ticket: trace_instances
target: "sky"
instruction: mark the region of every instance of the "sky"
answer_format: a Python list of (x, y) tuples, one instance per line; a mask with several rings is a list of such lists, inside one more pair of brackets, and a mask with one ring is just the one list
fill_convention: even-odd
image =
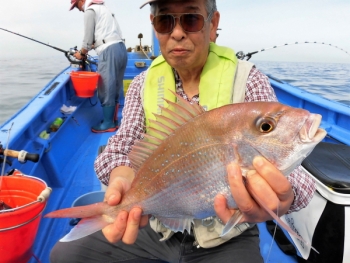
[[(336, 63), (350, 63), (350, 0), (217, 0), (217, 6), (221, 16), (219, 27), (220, 29), (217, 44), (231, 47), (236, 51), (242, 51), (246, 53), (285, 44), (300, 43), (307, 41), (328, 44), (301, 44), (284, 46), (258, 53), (253, 56), (254, 60), (269, 61), (290, 61)], [(11, 0), (1, 2), (0, 27), (29, 37), (65, 50), (76, 46), (80, 47), (83, 35), (83, 13), (75, 9), (69, 12), (70, 0)], [(152, 29), (149, 19), (149, 6), (139, 9), (144, 0), (105, 0), (106, 4), (115, 14), (122, 30), (127, 47), (134, 47), (139, 44), (138, 34), (143, 33), (142, 45), (152, 45), (151, 33)], [(0, 30), (0, 58), (21, 57), (25, 58), (34, 56), (51, 58), (60, 56), (59, 51), (7, 32)], [(62, 60), (67, 59), (62, 55)]]

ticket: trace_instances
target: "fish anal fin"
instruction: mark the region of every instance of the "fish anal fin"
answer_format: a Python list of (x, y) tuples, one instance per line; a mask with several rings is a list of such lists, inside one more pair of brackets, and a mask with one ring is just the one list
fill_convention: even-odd
[(167, 228), (175, 232), (181, 232), (183, 233), (185, 229), (189, 234), (191, 231), (191, 227), (194, 218), (171, 218), (157, 217), (158, 220)]
[(109, 224), (111, 224), (111, 220), (106, 220), (106, 217), (100, 216), (97, 216), (93, 217), (81, 219), (79, 223), (73, 228), (72, 228), (70, 232), (61, 239), (60, 238), (60, 242), (68, 242), (82, 238), (94, 233), (100, 230)]

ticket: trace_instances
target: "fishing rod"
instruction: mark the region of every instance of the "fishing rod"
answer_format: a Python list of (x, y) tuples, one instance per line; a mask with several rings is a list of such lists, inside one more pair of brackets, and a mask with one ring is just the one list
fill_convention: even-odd
[[(77, 48), (78, 47), (70, 48), (68, 51), (51, 45), (45, 43), (29, 37), (14, 32), (3, 28), (0, 28), (2, 30), (19, 36), (30, 40), (38, 43), (52, 48), (65, 54), (65, 55), (69, 61), (73, 64), (81, 64), (85, 62), (74, 58), (73, 60), (72, 56), (78, 51)], [(98, 63), (88, 58), (92, 56), (89, 56), (89, 54), (86, 60), (86, 63), (91, 64), (96, 64)]]
[(263, 49), (245, 54), (244, 53), (243, 51), (239, 51), (236, 55), (238, 59), (244, 60), (246, 58), (247, 62), (252, 56), (252, 55), (268, 50), (274, 49), (280, 47), (291, 45), (304, 44), (320, 44), (330, 46), (338, 49), (344, 52), (349, 55), (350, 55), (350, 53), (343, 49), (337, 46), (330, 44), (328, 44), (323, 42), (319, 42), (313, 41), (315, 42), (304, 41), (306, 42), (300, 42), (288, 43), (267, 48), (263, 48)]

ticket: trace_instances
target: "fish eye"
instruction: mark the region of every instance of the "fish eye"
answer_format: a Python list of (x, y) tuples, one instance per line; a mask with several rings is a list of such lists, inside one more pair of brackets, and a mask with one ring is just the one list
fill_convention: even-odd
[(257, 126), (258, 130), (262, 133), (268, 133), (274, 130), (276, 123), (274, 119), (270, 118), (262, 118), (257, 121)]

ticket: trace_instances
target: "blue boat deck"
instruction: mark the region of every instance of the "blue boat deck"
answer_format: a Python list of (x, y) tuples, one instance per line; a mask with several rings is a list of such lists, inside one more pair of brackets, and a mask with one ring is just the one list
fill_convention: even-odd
[[(91, 127), (103, 119), (101, 107), (96, 94), (91, 98), (80, 98), (76, 96), (70, 77), (70, 71), (76, 71), (77, 67), (68, 67), (51, 80), (33, 99), (11, 118), (0, 126), (0, 142), (3, 146), (16, 151), (24, 150), (30, 153), (38, 154), (40, 158), (38, 163), (31, 162), (21, 163), (16, 159), (10, 157), (6, 158), (12, 162), (12, 166), (6, 165), (5, 174), (14, 168), (26, 174), (38, 177), (44, 180), (53, 190), (43, 214), (44, 215), (51, 211), (71, 206), (76, 198), (86, 193), (101, 190), (101, 185), (95, 174), (93, 167), (94, 161), (97, 156), (99, 147), (106, 144), (108, 139), (113, 133), (91, 133)], [(42, 218), (32, 252), (43, 262), (49, 262), (49, 253), (56, 242), (69, 231), (71, 227), (68, 219), (54, 219)], [(144, 55), (132, 53), (129, 57), (128, 65), (124, 79), (127, 86), (132, 78), (149, 66), (151, 60), (145, 60)], [(41, 138), (40, 134), (44, 131), (49, 131), (50, 126), (58, 116), (64, 120), (57, 132), (51, 132), (48, 139)], [(63, 114), (60, 110), (63, 105), (78, 107), (72, 114)], [(121, 120), (121, 115), (124, 98), (124, 93), (120, 94), (119, 124)], [(143, 62), (144, 67), (139, 68), (135, 66), (135, 62)], [(38, 262), (32, 257), (31, 262)], [(10, 133), (10, 142), (7, 141)]]
[[(61, 208), (70, 207), (75, 199), (84, 194), (89, 192), (102, 190), (100, 182), (97, 178), (93, 168), (93, 164), (98, 152), (99, 145), (105, 145), (111, 133), (94, 134), (90, 131), (90, 127), (85, 127), (85, 123), (79, 120), (83, 119), (85, 115), (89, 115), (93, 114), (98, 115), (99, 106), (91, 107), (87, 102), (76, 111), (74, 118), (83, 126), (78, 129), (81, 134), (81, 129), (88, 132), (87, 136), (80, 136), (84, 139), (77, 143), (68, 138), (66, 141), (64, 137), (70, 135), (64, 131), (62, 137), (57, 145), (51, 145), (59, 151), (60, 144), (65, 143), (75, 149), (73, 155), (63, 159), (63, 163), (59, 165), (60, 171), (53, 176), (49, 175), (47, 182), (49, 186), (53, 188), (53, 191), (44, 214)], [(49, 262), (48, 260), (50, 251), (56, 242), (70, 230), (69, 219), (54, 219), (42, 218), (40, 228), (37, 235), (37, 241), (33, 249), (38, 257), (44, 262)], [(70, 129), (74, 129), (75, 121), (71, 121)], [(62, 151), (59, 155), (64, 156), (66, 152)], [(97, 116), (94, 120), (100, 120)], [(66, 147), (61, 148), (66, 150)]]
[[(98, 152), (99, 147), (106, 144), (108, 139), (113, 133), (92, 133), (90, 128), (102, 119), (102, 111), (96, 95), (92, 98), (87, 99), (77, 98), (74, 94), (68, 73), (75, 68), (68, 68), (60, 75), (50, 83), (26, 108), (1, 128), (3, 135), (13, 123), (9, 148), (19, 150), (24, 149), (31, 153), (36, 153), (40, 155), (40, 161), (36, 163), (27, 162), (22, 164), (12, 158), (13, 164), (4, 171), (8, 172), (10, 168), (15, 168), (26, 174), (36, 176), (46, 181), (47, 185), (53, 189), (43, 216), (50, 211), (71, 206), (74, 200), (85, 193), (101, 190), (101, 185), (93, 169), (93, 164)], [(34, 254), (43, 262), (49, 262), (49, 254), (54, 244), (71, 229), (68, 219), (54, 219), (42, 218), (33, 249)], [(64, 122), (56, 132), (51, 132), (49, 139), (42, 139), (39, 135), (43, 130), (47, 130), (56, 117), (64, 118)], [(61, 113), (60, 109), (63, 104), (78, 107), (72, 114), (66, 115)], [(35, 109), (28, 111), (27, 107), (32, 107), (36, 104)], [(49, 94), (55, 92), (60, 95)], [(30, 262), (37, 262), (34, 258)], [(2, 144), (7, 142), (2, 139)], [(49, 96), (52, 100), (44, 96)]]

